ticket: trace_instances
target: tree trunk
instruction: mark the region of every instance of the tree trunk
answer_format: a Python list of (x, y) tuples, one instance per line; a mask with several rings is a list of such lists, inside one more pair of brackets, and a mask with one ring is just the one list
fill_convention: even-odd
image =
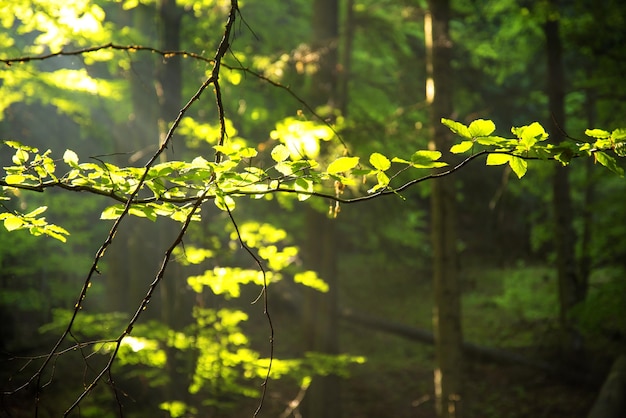
[[(575, 305), (584, 300), (586, 293), (586, 285), (579, 275), (575, 252), (576, 236), (573, 226), (573, 217), (568, 168), (559, 164), (555, 169), (553, 180), (554, 237), (556, 253), (560, 308), (560, 320), (564, 335), (563, 344), (569, 350), (577, 350), (581, 348), (581, 338), (570, 318), (570, 311)], [(565, 139), (565, 108), (564, 103), (565, 91), (564, 72), (562, 60), (562, 46), (559, 32), (558, 5), (557, 0), (551, 0), (550, 4), (553, 9), (548, 17), (544, 26), (548, 67), (547, 90), (549, 102), (549, 110), (552, 128), (551, 139), (556, 145)]]
[[(335, 232), (335, 222), (324, 213), (309, 207), (306, 212), (306, 243), (303, 247), (303, 255), (306, 267), (317, 271), (329, 286), (329, 291), (325, 293), (307, 289), (305, 293), (305, 307), (303, 315), (304, 349), (308, 351), (312, 350), (329, 354), (339, 353), (337, 321), (337, 264)], [(319, 54), (317, 71), (313, 77), (313, 88), (309, 96), (309, 102), (313, 107), (324, 106), (335, 108), (338, 83), (337, 77), (339, 26), (338, 18), (339, 10), (338, 0), (314, 0), (313, 5), (313, 49)], [(308, 418), (337, 418), (341, 416), (340, 401), (340, 386), (339, 377), (334, 374), (314, 379), (303, 402), (304, 415)]]
[[(460, 297), (457, 273), (456, 235), (455, 224), (455, 192), (454, 181), (450, 176), (433, 181), (431, 196), (431, 236), (433, 252), (434, 304), (433, 317), (437, 366), (434, 375), (437, 414), (441, 417), (460, 417), (462, 367), (463, 363)], [(429, 147), (445, 152), (450, 148), (452, 141), (451, 132), (440, 123), (442, 117), (450, 118), (452, 114), (452, 95), (451, 42), (448, 29), (450, 9), (448, 0), (428, 0), (429, 11), (425, 15), (425, 33), (427, 74), (426, 89), (426, 99), (430, 107), (431, 139)]]
[[(159, 130), (159, 143), (164, 141), (171, 123), (177, 116), (182, 106), (182, 61), (180, 56), (171, 56), (158, 61), (156, 76), (156, 88), (159, 108), (157, 125)], [(187, 324), (191, 315), (192, 302), (186, 290), (186, 283), (182, 276), (179, 263), (171, 263), (163, 280), (159, 286), (161, 321), (171, 329), (180, 330)], [(159, 49), (167, 51), (176, 51), (181, 49), (181, 26), (183, 11), (174, 0), (158, 0), (157, 4), (159, 40)], [(180, 351), (171, 345), (169, 340), (164, 348), (167, 356), (166, 368), (169, 378), (164, 393), (167, 401), (187, 401), (189, 396), (190, 371)], [(180, 224), (163, 218), (159, 230), (158, 245), (163, 250), (158, 254), (162, 255), (164, 250), (172, 241), (180, 229)], [(180, 159), (185, 145), (174, 140), (167, 153), (161, 153), (161, 161), (167, 161), (169, 155), (176, 153)]]
[[(110, 250), (110, 260), (108, 264), (107, 301), (108, 310), (133, 313), (145, 295), (147, 286), (151, 281), (149, 275), (152, 271), (146, 266), (155, 266), (157, 259), (156, 233), (150, 222), (131, 216), (125, 220), (127, 226), (119, 231)], [(115, 151), (119, 156), (116, 162), (121, 166), (142, 164), (144, 159), (157, 149), (158, 129), (158, 109), (155, 85), (155, 60), (152, 54), (137, 54), (133, 56), (131, 69), (128, 73), (128, 80), (130, 87), (133, 113), (129, 117), (127, 124), (116, 137)], [(140, 5), (119, 18), (128, 19), (127, 24), (134, 26), (149, 39), (156, 38), (156, 33), (154, 29), (155, 11), (153, 6)]]

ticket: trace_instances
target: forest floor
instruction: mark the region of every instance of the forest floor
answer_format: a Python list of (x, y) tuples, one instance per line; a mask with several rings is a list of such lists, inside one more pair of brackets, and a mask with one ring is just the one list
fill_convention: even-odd
[[(582, 418), (586, 417), (597, 395), (598, 387), (569, 383), (557, 377), (551, 377), (524, 366), (514, 365), (504, 365), (482, 362), (470, 363), (466, 369), (464, 387), (465, 392), (462, 405), (464, 418)], [(436, 418), (434, 407), (433, 376), (432, 369), (416, 364), (408, 364), (404, 369), (392, 366), (386, 369), (371, 364), (361, 366), (354, 370), (353, 376), (345, 383), (343, 416), (354, 418), (383, 418), (387, 417), (402, 418)]]
[[(468, 273), (464, 279), (466, 287), (463, 302), (463, 327), (466, 341), (550, 364), (562, 361), (557, 351), (558, 339), (555, 332), (558, 302), (553, 291), (556, 287), (552, 271), (548, 268), (523, 267), (516, 269), (486, 271), (482, 269)], [(432, 346), (403, 338), (395, 335), (349, 324), (343, 324), (341, 346), (351, 354), (366, 356), (367, 363), (353, 367), (353, 374), (343, 386), (344, 409), (343, 416), (354, 418), (414, 418), (435, 418), (433, 381), (434, 351)], [(548, 375), (543, 371), (513, 363), (497, 363), (467, 359), (464, 384), (463, 417), (470, 418), (585, 418), (597, 395), (600, 383), (592, 384), (573, 383), (558, 374)], [(362, 282), (346, 290), (344, 299), (358, 300), (358, 311), (388, 321), (429, 331), (431, 327), (432, 295), (430, 282), (426, 280), (408, 285), (400, 282), (401, 274), (380, 274), (388, 279), (374, 289), (365, 287)], [(598, 375), (603, 376), (605, 370), (598, 370)]]

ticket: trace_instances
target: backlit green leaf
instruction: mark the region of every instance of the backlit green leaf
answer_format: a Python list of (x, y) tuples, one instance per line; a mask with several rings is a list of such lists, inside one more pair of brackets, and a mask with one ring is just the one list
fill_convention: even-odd
[(487, 156), (486, 165), (501, 165), (505, 164), (509, 162), (511, 158), (511, 156), (506, 154), (492, 153)]
[(79, 162), (78, 156), (74, 151), (67, 149), (64, 154), (63, 157), (64, 162), (74, 168), (78, 167), (78, 160)]
[(538, 122), (534, 122), (528, 126), (516, 127), (512, 127), (512, 133), (518, 137), (521, 141), (529, 147), (538, 141), (542, 141), (548, 139), (548, 135), (542, 126)]
[[(527, 170), (528, 165), (527, 161), (521, 158), (514, 156), (510, 156), (510, 159), (509, 164), (512, 169), (518, 177), (518, 178), (522, 178), (525, 174)], [(490, 154), (493, 155), (495, 154)]]
[(585, 129), (585, 134), (590, 137), (601, 139), (606, 138), (608, 138), (612, 135), (608, 132), (600, 129), (587, 129), (586, 131)]
[(47, 206), (41, 206), (36, 209), (25, 215), (25, 217), (30, 218), (34, 218), (47, 210)]
[(234, 210), (236, 205), (234, 199), (231, 197), (227, 195), (221, 195), (217, 194), (214, 200), (215, 205), (221, 210), (226, 211), (230, 210), (230, 211)]
[(446, 126), (454, 133), (462, 137), (467, 139), (471, 139), (472, 137), (468, 128), (464, 125), (458, 122), (448, 119), (442, 118), (440, 122)]
[(4, 219), (4, 227), (9, 231), (13, 231), (17, 229), (18, 229), (24, 225), (24, 221), (21, 218), (14, 215), (10, 214), (10, 216)]
[(438, 151), (421, 150), (414, 153), (411, 157), (411, 165), (416, 168), (433, 168), (444, 167), (448, 163), (436, 161), (441, 157), (442, 153)]
[(5, 182), (9, 184), (21, 184), (25, 181), (26, 177), (22, 175), (12, 174), (5, 176)]
[(100, 219), (105, 220), (113, 220), (117, 219), (120, 215), (122, 213), (123, 209), (122, 205), (114, 205), (104, 209), (102, 213), (101, 214)]
[(473, 147), (473, 142), (471, 141), (462, 141), (461, 143), (453, 145), (450, 149), (450, 152), (454, 154), (460, 154), (465, 152), (469, 150)]
[(334, 161), (329, 164), (327, 171), (330, 174), (338, 174), (349, 170), (355, 167), (359, 162), (359, 157), (340, 157)]
[(371, 165), (378, 170), (384, 171), (388, 170), (391, 166), (391, 163), (389, 159), (385, 156), (379, 153), (372, 153), (369, 159)]
[(313, 191), (313, 182), (310, 180), (301, 177), (295, 180), (294, 189), (298, 191), (306, 191), (306, 194), (298, 194), (297, 196), (299, 201), (304, 201), (311, 197), (309, 193)]
[(289, 150), (288, 149), (285, 145), (281, 144), (279, 144), (272, 149), (271, 154), (272, 158), (277, 162), (282, 162), (289, 158), (290, 154)]
[(12, 158), (13, 163), (17, 165), (22, 165), (29, 160), (29, 153), (27, 152), (23, 149), (18, 149)]
[(624, 175), (624, 169), (617, 165), (615, 158), (603, 152), (597, 152), (594, 154), (597, 161), (601, 164), (606, 167), (610, 170), (619, 175), (622, 176)]
[(492, 134), (495, 130), (495, 125), (492, 120), (488, 120), (479, 119), (472, 122), (469, 126), (468, 130), (471, 137), (487, 136)]

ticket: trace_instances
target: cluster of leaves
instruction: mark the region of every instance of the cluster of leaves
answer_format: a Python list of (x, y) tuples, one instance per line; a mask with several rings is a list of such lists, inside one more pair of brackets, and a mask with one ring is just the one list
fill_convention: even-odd
[[(199, 155), (190, 162), (171, 161), (144, 168), (120, 167), (104, 161), (81, 163), (75, 152), (67, 149), (62, 158), (70, 170), (60, 176), (56, 176), (57, 167), (49, 149), (44, 153), (14, 141), (4, 143), (15, 150), (12, 160), (14, 165), (4, 168), (6, 174), (0, 181), (3, 188), (3, 198), (7, 199), (13, 189), (41, 190), (56, 187), (108, 196), (121, 202), (104, 210), (101, 219), (116, 219), (123, 212), (125, 204), (131, 195), (135, 196), (129, 211), (133, 215), (155, 221), (160, 215), (183, 223), (192, 212), (193, 202), (200, 196), (213, 201), (219, 209), (233, 211), (236, 205), (235, 197), (246, 196), (261, 198), (277, 192), (294, 194), (302, 201), (315, 194), (344, 202), (351, 202), (341, 197), (345, 187), (375, 181), (367, 190), (370, 197), (399, 190), (404, 185), (392, 185), (392, 180), (408, 168), (437, 169), (447, 166), (440, 151), (418, 150), (408, 158), (389, 157), (377, 152), (369, 156), (370, 167), (365, 167), (358, 156), (342, 156), (332, 160), (323, 170), (313, 157), (319, 149), (318, 140), (330, 137), (324, 126), (299, 124), (297, 129), (288, 124), (272, 135), (285, 142), (274, 146), (269, 153), (274, 164), (267, 169), (250, 163), (259, 155), (256, 149), (235, 144), (215, 145), (215, 150), (226, 157), (218, 162), (210, 162)], [(618, 129), (611, 132), (598, 129), (589, 129), (585, 133), (596, 141), (581, 143), (571, 140), (556, 144), (548, 143), (548, 132), (538, 123), (512, 128), (514, 139), (493, 135), (496, 128), (491, 120), (477, 120), (468, 125), (443, 118), (442, 123), (461, 138), (461, 142), (452, 146), (450, 152), (454, 154), (471, 154), (469, 158), (487, 153), (486, 165), (508, 164), (520, 179), (526, 174), (529, 159), (555, 159), (565, 166), (574, 158), (588, 156), (621, 176), (624, 172), (610, 152), (622, 158), (626, 153), (626, 130)], [(60, 240), (65, 240), (66, 230), (59, 226), (49, 224), (39, 216), (46, 208), (42, 206), (27, 213), (7, 212), (0, 215), (7, 230), (28, 229), (35, 235), (46, 234)], [(200, 220), (199, 211), (194, 211), (193, 220)], [(334, 184), (334, 194), (328, 191), (330, 183)], [(392, 163), (400, 167), (392, 172)]]
[(492, 135), (496, 128), (494, 122), (487, 120), (477, 120), (467, 126), (455, 121), (443, 119), (442, 123), (463, 139), (460, 143), (453, 146), (449, 151), (456, 154), (486, 150), (489, 154), (486, 161), (486, 165), (499, 165), (508, 164), (520, 179), (527, 173), (529, 159), (555, 159), (565, 166), (574, 158), (584, 156), (592, 156), (598, 162), (617, 174), (623, 176), (623, 169), (617, 165), (616, 159), (606, 152), (614, 151), (617, 156), (622, 157), (626, 155), (626, 129), (617, 129), (612, 132), (596, 129), (589, 129), (585, 132), (588, 137), (595, 138), (595, 142), (589, 142), (579, 143), (573, 140), (568, 140), (558, 144), (552, 144), (547, 142), (549, 135), (539, 123), (535, 122), (529, 125), (520, 127), (514, 127), (510, 130), (516, 137), (511, 139)]

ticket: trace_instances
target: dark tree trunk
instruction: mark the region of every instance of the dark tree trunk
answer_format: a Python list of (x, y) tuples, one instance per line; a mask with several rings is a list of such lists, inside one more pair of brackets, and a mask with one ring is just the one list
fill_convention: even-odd
[[(306, 243), (303, 247), (303, 256), (306, 268), (317, 271), (322, 279), (328, 283), (330, 289), (326, 294), (307, 289), (305, 293), (305, 307), (303, 315), (304, 349), (330, 354), (338, 354), (337, 303), (337, 264), (335, 232), (335, 221), (325, 214), (309, 206), (306, 212)], [(332, 109), (337, 106), (338, 71), (337, 73), (338, 57), (339, 23), (338, 19), (339, 9), (338, 0), (314, 0), (313, 5), (313, 36), (312, 47), (319, 54), (318, 67), (312, 81), (312, 90), (309, 95), (309, 102), (313, 107), (326, 106)], [(304, 415), (310, 418), (336, 418), (341, 416), (340, 401), (340, 386), (339, 377), (335, 375), (314, 378), (303, 403)]]
[[(556, 252), (558, 282), (559, 286), (560, 318), (562, 328), (565, 333), (563, 342), (565, 347), (569, 349), (579, 349), (581, 344), (580, 337), (570, 317), (570, 311), (575, 305), (584, 300), (586, 293), (586, 285), (579, 275), (575, 251), (576, 235), (573, 226), (573, 210), (570, 193), (569, 171), (567, 167), (559, 165), (555, 169), (553, 180), (554, 241)], [(556, 145), (565, 139), (565, 107), (564, 103), (565, 93), (565, 77), (562, 59), (562, 46), (559, 31), (559, 18), (548, 18), (544, 26), (548, 67), (547, 90), (551, 123), (551, 139)], [(558, 11), (558, 4), (557, 0), (553, 0), (549, 4)], [(550, 15), (558, 16), (557, 12)]]
[[(463, 367), (460, 295), (457, 273), (455, 194), (454, 181), (452, 177), (444, 177), (433, 182), (431, 196), (431, 236), (433, 252), (434, 306), (433, 318), (436, 349), (436, 361), (437, 365), (434, 378), (437, 414), (441, 417), (460, 417), (462, 365)], [(452, 144), (451, 132), (440, 123), (442, 117), (451, 118), (453, 110), (452, 95), (451, 40), (449, 36), (449, 26), (450, 9), (448, 0), (428, 0), (429, 11), (425, 14), (425, 27), (427, 76), (426, 97), (430, 107), (431, 139), (429, 147), (445, 153)]]

